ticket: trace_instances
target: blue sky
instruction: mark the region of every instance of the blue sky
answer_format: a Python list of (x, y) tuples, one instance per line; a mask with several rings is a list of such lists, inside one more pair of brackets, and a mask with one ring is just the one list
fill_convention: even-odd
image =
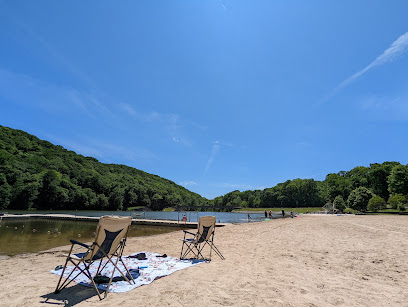
[(267, 0), (235, 1), (231, 0), (145, 1), (40, 1), (0, 0), (0, 125), (23, 130), (85, 156), (92, 156), (105, 163), (125, 164), (168, 179), (210, 199), (234, 190), (263, 189), (293, 178), (310, 178), (322, 181), (326, 174), (390, 160), (407, 164), (408, 136), (408, 1), (307, 1)]

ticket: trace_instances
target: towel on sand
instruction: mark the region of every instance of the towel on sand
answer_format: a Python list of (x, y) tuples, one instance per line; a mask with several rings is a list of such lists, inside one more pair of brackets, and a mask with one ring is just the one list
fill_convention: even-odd
[[(172, 274), (173, 272), (187, 268), (202, 262), (202, 261), (183, 260), (173, 257), (158, 257), (160, 254), (148, 252), (144, 252), (146, 255), (146, 260), (139, 260), (136, 258), (128, 258), (128, 256), (122, 256), (122, 259), (129, 270), (135, 270), (139, 269), (139, 276), (135, 280), (135, 284), (130, 284), (126, 281), (122, 281), (112, 282), (109, 291), (110, 292), (120, 293), (129, 291), (143, 285), (151, 284), (155, 279)], [(83, 273), (73, 280), (79, 284), (92, 287), (92, 283)], [(110, 277), (113, 269), (113, 265), (109, 263), (104, 269), (101, 274), (102, 275)], [(90, 268), (91, 276), (95, 276), (100, 261), (95, 261)], [(74, 267), (75, 266), (67, 266), (63, 276), (66, 277), (70, 274)], [(127, 273), (123, 266), (119, 260), (118, 267), (125, 275)], [(96, 286), (102, 290), (106, 290), (108, 284), (100, 284)], [(62, 269), (57, 270), (53, 270), (50, 272), (58, 275), (62, 275)], [(114, 277), (118, 277), (122, 275), (116, 270), (115, 271)], [(77, 276), (75, 271), (70, 278)], [(107, 262), (103, 259), (103, 265)], [(115, 262), (115, 258), (113, 258), (113, 262)], [(134, 253), (131, 256), (139, 253)]]

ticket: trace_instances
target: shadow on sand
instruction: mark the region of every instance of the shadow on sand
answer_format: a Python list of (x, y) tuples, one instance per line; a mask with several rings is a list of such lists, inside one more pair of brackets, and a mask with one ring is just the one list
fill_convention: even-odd
[[(100, 301), (95, 291), (95, 289), (81, 285), (75, 285), (68, 288), (63, 289), (60, 293), (56, 294), (54, 292), (40, 296), (44, 299), (40, 301), (41, 303), (48, 304), (51, 306), (74, 306), (84, 301), (93, 297), (95, 301)], [(48, 305), (43, 305), (46, 306)]]

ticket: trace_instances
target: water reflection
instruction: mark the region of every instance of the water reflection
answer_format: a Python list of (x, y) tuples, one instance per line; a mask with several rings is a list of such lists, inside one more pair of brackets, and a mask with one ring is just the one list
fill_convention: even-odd
[[(82, 242), (90, 242), (94, 239), (92, 237), (96, 229), (97, 222), (87, 221), (53, 220), (36, 218), (34, 219), (22, 219), (2, 219), (0, 222), (0, 255), (14, 255), (31, 252), (37, 252), (48, 249), (69, 244), (69, 239), (75, 239)], [(129, 236), (145, 236), (170, 232), (182, 229), (177, 227), (171, 227), (140, 225), (131, 225), (129, 232)]]

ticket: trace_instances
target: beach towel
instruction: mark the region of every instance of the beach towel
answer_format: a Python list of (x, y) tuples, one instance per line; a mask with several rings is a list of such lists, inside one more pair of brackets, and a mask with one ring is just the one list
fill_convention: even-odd
[[(150, 252), (143, 252), (146, 256), (146, 260), (141, 260), (131, 257), (141, 253), (134, 253), (128, 256), (123, 256), (122, 258), (125, 264), (131, 273), (137, 270), (139, 275), (135, 279), (135, 284), (130, 285), (127, 281), (120, 281), (112, 282), (109, 292), (122, 293), (132, 290), (140, 286), (150, 284), (156, 279), (169, 275), (175, 272), (203, 262), (204, 261), (181, 260), (178, 258), (168, 256), (164, 257), (159, 254)], [(81, 274), (73, 280), (79, 284), (92, 287), (91, 281), (82, 274)], [(100, 275), (111, 276), (114, 266), (108, 263)], [(95, 261), (90, 267), (90, 271), (93, 277), (96, 272), (99, 265), (99, 261)], [(66, 277), (70, 274), (74, 267), (75, 266), (67, 266), (63, 276)], [(51, 273), (61, 276), (62, 270), (57, 268), (51, 271)], [(102, 284), (97, 284), (97, 287), (102, 290), (106, 290), (107, 284), (100, 283)], [(125, 271), (122, 264), (118, 264), (119, 269)], [(115, 272), (114, 277), (120, 277), (120, 273)], [(102, 265), (106, 264), (106, 260), (101, 260), (103, 261)], [(71, 278), (76, 276), (75, 271)]]

